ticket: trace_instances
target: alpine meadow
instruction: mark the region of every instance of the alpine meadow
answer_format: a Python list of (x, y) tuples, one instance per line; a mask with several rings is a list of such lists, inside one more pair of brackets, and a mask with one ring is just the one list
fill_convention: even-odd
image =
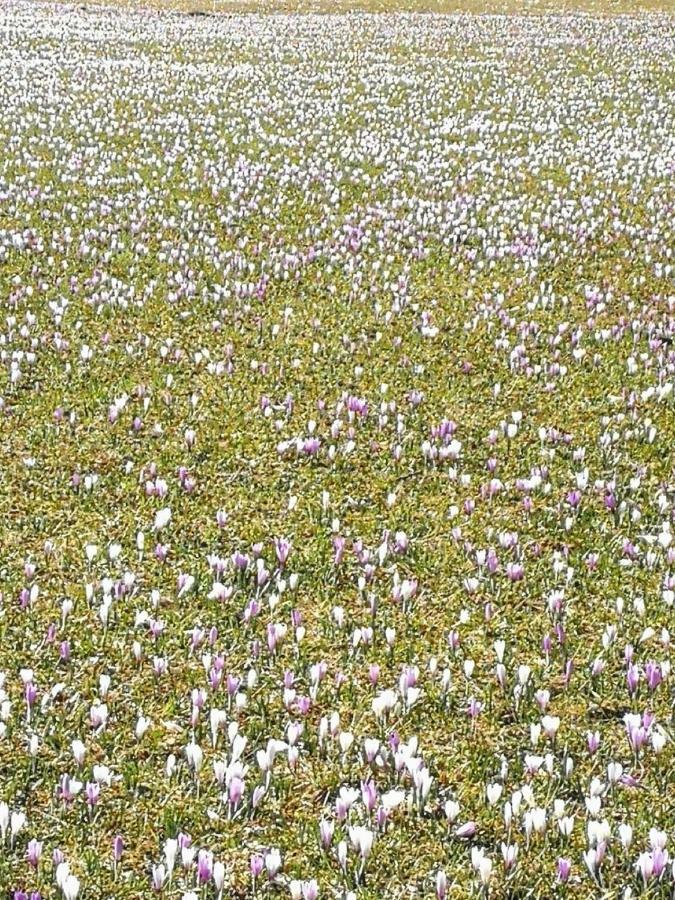
[(675, 4), (668, 0), (238, 0), (121, 0), (113, 3), (0, 0), (0, 899), (5, 900), (622, 900), (675, 898), (675, 164)]

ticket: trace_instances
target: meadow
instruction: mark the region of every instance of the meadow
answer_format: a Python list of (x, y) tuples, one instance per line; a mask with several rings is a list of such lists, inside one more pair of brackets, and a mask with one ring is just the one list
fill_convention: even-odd
[(0, 14), (0, 896), (14, 900), (136, 900), (456, 898), (672, 898), (675, 894), (675, 714), (672, 663), (675, 587), (675, 14), (666, 2), (486, 3), (358, 7), (188, 3), (104, 6), (4, 0)]

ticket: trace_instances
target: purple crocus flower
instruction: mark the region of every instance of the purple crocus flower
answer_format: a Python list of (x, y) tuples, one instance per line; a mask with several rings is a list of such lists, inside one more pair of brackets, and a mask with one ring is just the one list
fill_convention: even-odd
[(333, 539), (333, 549), (334, 553), (333, 562), (334, 566), (339, 566), (344, 556), (346, 541), (344, 537), (337, 535)]
[(653, 877), (657, 879), (661, 876), (665, 869), (669, 859), (668, 852), (660, 847), (656, 847), (652, 853), (652, 871)]
[(192, 839), (189, 833), (179, 832), (176, 839), (179, 847), (181, 850), (190, 848), (192, 844)]
[(30, 709), (36, 701), (38, 692), (37, 687), (31, 680), (25, 686), (25, 698), (27, 706)]
[(557, 877), (560, 882), (564, 884), (568, 881), (571, 870), (571, 860), (562, 857), (557, 860)]
[(637, 666), (632, 664), (627, 668), (626, 680), (628, 692), (631, 696), (636, 693), (639, 681), (639, 670)]
[(29, 841), (26, 852), (26, 857), (29, 864), (32, 868), (37, 869), (42, 853), (42, 843), (34, 838)]
[(587, 732), (587, 743), (588, 749), (590, 754), (594, 754), (598, 749), (600, 745), (600, 735), (598, 731), (593, 732)]
[(372, 780), (361, 781), (361, 789), (362, 799), (366, 809), (370, 814), (373, 810), (377, 802), (377, 788)]
[(116, 863), (120, 861), (123, 854), (124, 848), (124, 843), (123, 839), (121, 835), (117, 835), (113, 840), (112, 847), (113, 859)]
[(663, 679), (661, 668), (659, 664), (651, 661), (650, 661), (645, 664), (644, 669), (649, 690), (654, 691), (661, 683)]
[(241, 778), (235, 775), (230, 781), (228, 794), (230, 803), (234, 809), (240, 804), (243, 794), (244, 788), (244, 784)]
[(283, 569), (290, 553), (291, 547), (291, 542), (286, 538), (280, 537), (274, 539), (275, 551), (279, 567)]
[(333, 823), (327, 820), (321, 820), (319, 827), (321, 844), (324, 849), (329, 849), (333, 839), (334, 827)]
[(100, 796), (100, 785), (96, 782), (87, 782), (85, 789), (86, 798), (87, 802), (90, 807), (95, 807), (98, 803)]
[(479, 716), (483, 708), (483, 704), (474, 697), (471, 697), (468, 704), (467, 710), (469, 714), (473, 721)]
[(204, 849), (200, 849), (197, 862), (197, 871), (198, 879), (200, 884), (206, 884), (211, 880), (213, 872), (213, 853)]

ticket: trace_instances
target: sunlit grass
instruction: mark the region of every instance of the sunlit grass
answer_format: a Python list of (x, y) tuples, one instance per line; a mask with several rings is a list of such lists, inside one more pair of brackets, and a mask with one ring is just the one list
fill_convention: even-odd
[[(177, 1), (156, 6), (7, 3), (0, 11), (0, 375), (0, 885), (8, 897), (111, 898), (316, 897), (597, 897), (671, 897), (673, 714), (673, 404), (674, 19), (664, 3), (415, 4), (415, 11), (507, 13), (511, 16), (343, 15), (342, 11), (405, 11), (405, 5), (228, 6)], [(239, 15), (277, 11), (333, 13), (301, 16)], [(211, 17), (175, 14), (199, 10), (233, 13)]]

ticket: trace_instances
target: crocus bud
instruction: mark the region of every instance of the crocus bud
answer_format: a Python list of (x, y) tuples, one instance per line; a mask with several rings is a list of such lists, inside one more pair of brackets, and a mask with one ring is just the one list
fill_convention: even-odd
[(124, 843), (121, 835), (117, 835), (113, 840), (112, 849), (113, 859), (116, 863), (120, 861), (123, 853), (124, 847)]

